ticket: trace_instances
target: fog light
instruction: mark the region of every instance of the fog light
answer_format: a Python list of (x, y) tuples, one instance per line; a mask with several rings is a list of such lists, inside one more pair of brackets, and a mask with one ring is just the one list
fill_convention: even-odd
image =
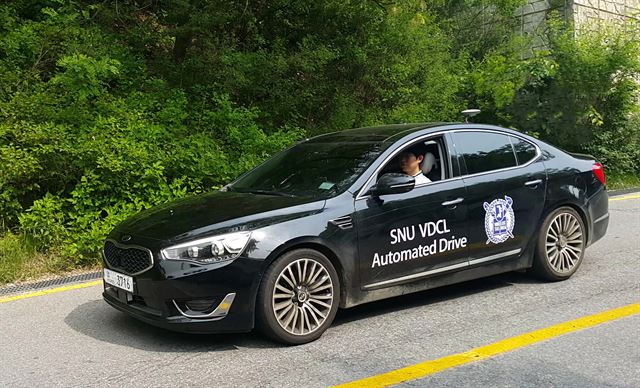
[(186, 301), (180, 301), (172, 300), (173, 304), (180, 314), (185, 317), (195, 319), (203, 319), (218, 320), (226, 317), (232, 305), (236, 295), (235, 293), (228, 293), (221, 301), (219, 298), (203, 299), (194, 299)]
[(185, 302), (185, 306), (186, 306), (188, 310), (199, 312), (202, 312), (213, 309), (215, 307), (214, 305), (215, 299), (199, 299), (195, 300), (190, 300)]

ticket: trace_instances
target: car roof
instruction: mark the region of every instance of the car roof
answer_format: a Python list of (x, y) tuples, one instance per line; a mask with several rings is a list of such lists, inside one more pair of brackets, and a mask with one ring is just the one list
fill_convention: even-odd
[(446, 125), (457, 124), (459, 123), (431, 122), (429, 123), (408, 123), (350, 129), (324, 134), (308, 139), (308, 141), (321, 143), (330, 142), (361, 142), (384, 143), (389, 143), (394, 142), (403, 136), (416, 131), (431, 128), (440, 127)]
[(540, 146), (541, 141), (517, 130), (488, 124), (476, 123), (452, 122), (429, 122), (425, 123), (410, 123), (368, 127), (349, 129), (325, 134), (306, 139), (301, 143), (364, 143), (377, 146), (382, 151), (400, 139), (404, 139), (408, 141), (417, 136), (421, 136), (443, 131), (456, 130), (489, 131), (498, 131), (507, 134), (521, 137)]

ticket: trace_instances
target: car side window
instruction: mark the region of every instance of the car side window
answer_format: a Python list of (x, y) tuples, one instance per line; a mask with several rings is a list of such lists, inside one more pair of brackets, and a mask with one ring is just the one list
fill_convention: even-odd
[(458, 153), (462, 155), (467, 170), (467, 174), (473, 174), (517, 166), (517, 161), (509, 136), (497, 133), (485, 132), (466, 131), (454, 133), (455, 146)]
[(518, 165), (522, 165), (527, 163), (531, 161), (537, 154), (536, 147), (532, 144), (520, 138), (510, 136), (511, 141), (516, 155)]
[(435, 136), (427, 139), (412, 143), (406, 146), (379, 171), (377, 179), (385, 173), (405, 173), (402, 168), (401, 156), (403, 152), (410, 149), (417, 152), (416, 156), (423, 160), (419, 164), (420, 171), (431, 182), (443, 180), (450, 178), (449, 169), (449, 159), (444, 146), (444, 138), (441, 136)]

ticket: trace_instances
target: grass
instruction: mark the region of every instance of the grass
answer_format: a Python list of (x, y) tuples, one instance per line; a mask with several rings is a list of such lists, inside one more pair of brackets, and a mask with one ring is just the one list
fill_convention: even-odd
[(41, 253), (36, 250), (27, 238), (21, 235), (17, 235), (10, 232), (0, 237), (0, 286), (5, 284), (58, 275), (66, 273), (71, 270), (75, 269), (72, 264), (62, 258), (54, 252), (45, 253)]
[(607, 188), (610, 190), (618, 190), (634, 188), (640, 188), (640, 175), (628, 174), (622, 175), (618, 175), (612, 174), (607, 176)]

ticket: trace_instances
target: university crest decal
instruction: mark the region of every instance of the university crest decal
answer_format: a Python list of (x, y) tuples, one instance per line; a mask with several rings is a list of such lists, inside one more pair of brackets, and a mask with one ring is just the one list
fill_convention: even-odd
[(504, 242), (509, 238), (515, 237), (512, 234), (515, 223), (515, 215), (512, 207), (513, 201), (511, 197), (505, 195), (504, 199), (495, 199), (490, 203), (484, 202), (483, 206), (486, 212), (484, 225), (487, 238), (486, 245), (490, 242), (497, 244)]

